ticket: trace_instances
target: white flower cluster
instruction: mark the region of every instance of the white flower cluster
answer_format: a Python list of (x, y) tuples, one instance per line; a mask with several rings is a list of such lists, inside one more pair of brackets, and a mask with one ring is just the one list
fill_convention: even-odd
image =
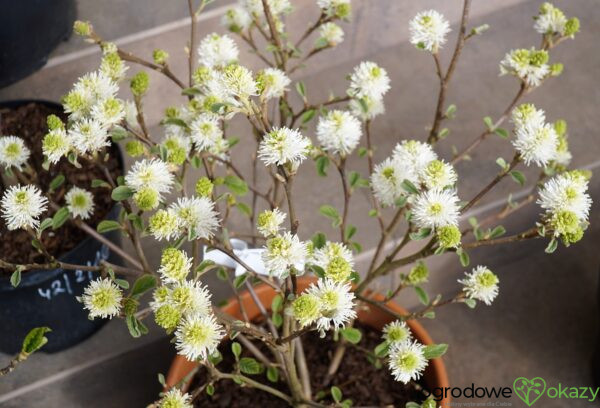
[(429, 144), (411, 140), (401, 142), (396, 146), (392, 156), (376, 166), (371, 178), (371, 184), (376, 198), (384, 206), (394, 205), (398, 200), (408, 196), (407, 183), (418, 190), (418, 195), (412, 199), (412, 209), (414, 221), (420, 228), (435, 228), (454, 225), (458, 225), (459, 208), (459, 199), (453, 187), (458, 179), (453, 166), (440, 160)]
[(540, 85), (543, 80), (552, 74), (551, 66), (548, 64), (549, 56), (547, 50), (538, 50), (532, 48), (530, 49), (517, 49), (509, 52), (500, 63), (500, 71), (502, 75), (509, 74), (520, 78), (527, 87), (536, 87)]
[(409, 382), (418, 380), (429, 363), (424, 352), (425, 347), (413, 338), (410, 328), (403, 321), (394, 321), (383, 327), (383, 337), (388, 350), (388, 366), (393, 375), (396, 380), (405, 384)]
[(434, 10), (429, 10), (418, 13), (409, 23), (410, 37), (410, 42), (420, 49), (426, 50), (432, 53), (437, 53), (441, 47), (446, 41), (446, 36), (450, 31), (450, 27), (449, 23), (442, 14)]
[(17, 169), (21, 169), (26, 163), (29, 158), (31, 153), (29, 149), (21, 138), (14, 136), (2, 136), (0, 139), (0, 165), (3, 165), (7, 169), (14, 167)]
[(192, 361), (199, 358), (205, 359), (215, 351), (224, 334), (224, 330), (217, 322), (212, 312), (210, 292), (196, 280), (187, 280), (192, 264), (191, 259), (181, 250), (174, 248), (168, 248), (163, 251), (159, 273), (163, 282), (154, 292), (154, 298), (150, 305), (154, 313), (156, 323), (170, 333), (175, 331), (176, 346), (180, 353)]
[(337, 154), (344, 157), (352, 153), (359, 143), (362, 134), (361, 123), (357, 118), (347, 111), (335, 110), (331, 110), (324, 116), (320, 118), (317, 127), (316, 135), (319, 142), (325, 151), (333, 154)]
[(299, 130), (283, 127), (279, 128), (273, 128), (270, 133), (265, 134), (259, 146), (258, 155), (265, 165), (289, 166), (292, 171), (295, 171), (304, 159), (305, 160), (311, 146), (310, 140), (301, 134)]
[(547, 36), (552, 36), (556, 35), (560, 37), (569, 37), (573, 38), (575, 34), (579, 31), (580, 21), (575, 17), (567, 19), (565, 15), (561, 10), (550, 3), (546, 2), (540, 6), (539, 16), (534, 17), (535, 21), (534, 27), (536, 31)]
[(390, 80), (386, 70), (380, 67), (375, 62), (365, 61), (356, 66), (353, 72), (350, 76), (350, 86), (347, 92), (353, 98), (350, 103), (350, 108), (354, 115), (364, 120), (370, 120), (381, 114), (385, 111), (383, 100), (384, 95), (390, 90)]
[[(259, 25), (261, 29), (268, 30), (269, 28), (263, 5), (262, 0), (239, 0), (237, 5), (227, 10), (221, 21), (222, 25), (232, 32), (237, 33), (243, 33), (253, 24)], [(282, 17), (290, 13), (293, 8), (290, 0), (268, 0), (267, 3), (274, 21), (276, 30), (283, 32), (285, 27)]]
[(547, 225), (552, 231), (555, 237), (560, 237), (566, 245), (579, 241), (582, 238), (584, 230), (587, 226), (589, 213), (592, 201), (587, 191), (589, 174), (583, 171), (568, 171), (560, 174), (545, 182), (539, 193), (538, 203), (545, 211), (544, 217)]
[(89, 310), (89, 316), (92, 320), (97, 317), (104, 318), (112, 318), (120, 313), (122, 306), (123, 295), (121, 290), (110, 278), (99, 278), (92, 281), (85, 289), (83, 294), (79, 299), (83, 304), (85, 309)]
[(90, 154), (95, 155), (110, 144), (109, 135), (114, 126), (120, 124), (125, 118), (125, 103), (116, 96), (119, 89), (118, 82), (123, 79), (127, 68), (116, 52), (107, 52), (103, 58), (100, 70), (86, 74), (77, 81), (72, 89), (63, 99), (63, 108), (69, 115), (68, 129), (56, 117), (53, 124), (49, 123), (49, 132), (43, 140), (42, 149), (47, 160), (51, 163), (56, 163), (70, 152), (80, 155)]
[(465, 273), (465, 279), (457, 281), (463, 285), (463, 291), (469, 299), (479, 300), (487, 305), (491, 305), (491, 304), (498, 294), (498, 287), (499, 279), (491, 270), (484, 266), (478, 266), (473, 269), (471, 273)]
[(39, 216), (46, 211), (48, 200), (36, 186), (32, 185), (26, 185), (24, 186), (12, 186), (5, 190), (0, 203), (1, 214), (9, 230), (24, 229), (35, 229), (40, 225)]
[(512, 143), (515, 148), (519, 153), (521, 157), (527, 165), (534, 163), (541, 167), (547, 166), (552, 161), (559, 161), (561, 165), (566, 165), (570, 159), (570, 155), (567, 151), (563, 151), (559, 155), (559, 148), (561, 139), (556, 131), (554, 126), (545, 122), (545, 114), (543, 110), (536, 109), (534, 105), (530, 104), (523, 104), (513, 110), (512, 115), (512, 120), (515, 126), (515, 138)]

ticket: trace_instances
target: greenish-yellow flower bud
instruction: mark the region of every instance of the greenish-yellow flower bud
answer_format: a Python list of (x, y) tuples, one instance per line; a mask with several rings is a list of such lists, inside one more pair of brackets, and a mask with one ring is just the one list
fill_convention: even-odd
[(411, 270), (406, 278), (407, 283), (411, 285), (417, 285), (422, 283), (427, 282), (429, 273), (427, 266), (422, 262), (418, 262)]
[(130, 84), (131, 90), (134, 95), (139, 97), (143, 95), (147, 92), (149, 85), (149, 75), (145, 71), (141, 71), (136, 73), (131, 80)]
[(321, 307), (319, 299), (315, 296), (310, 294), (303, 294), (295, 300), (292, 305), (293, 314), (299, 322), (302, 327), (309, 325), (318, 319), (321, 315)]
[(455, 248), (459, 247), (461, 242), (461, 234), (460, 230), (457, 226), (451, 225), (438, 228), (436, 233), (439, 245), (444, 249)]
[(167, 304), (158, 308), (155, 313), (155, 320), (158, 325), (163, 328), (168, 332), (172, 332), (178, 324), (181, 318), (181, 311), (177, 308), (171, 305)]
[(561, 63), (555, 63), (550, 66), (550, 74), (555, 77), (560, 75), (563, 71), (564, 69), (564, 65)]
[(197, 182), (195, 186), (195, 190), (198, 196), (203, 197), (211, 197), (212, 195), (213, 190), (214, 186), (211, 180), (207, 177), (203, 176)]
[(159, 49), (155, 49), (153, 52), (153, 59), (155, 63), (159, 65), (163, 65), (167, 63), (169, 56), (169, 55), (165, 50)]
[(565, 25), (565, 29), (564, 34), (567, 37), (573, 37), (575, 34), (579, 32), (580, 28), (580, 20), (576, 17), (574, 17), (569, 19)]
[(131, 141), (128, 141), (125, 146), (125, 149), (128, 154), (132, 157), (137, 157), (143, 154), (144, 152), (144, 148), (143, 144), (139, 141), (135, 140)]
[(64, 124), (61, 119), (57, 116), (53, 114), (52, 114), (47, 117), (47, 124), (49, 131), (51, 131), (59, 129), (64, 129)]
[(159, 193), (155, 189), (151, 188), (144, 188), (134, 194), (133, 198), (135, 203), (140, 209), (144, 211), (148, 211), (158, 207), (160, 201), (159, 198)]
[(84, 36), (88, 36), (90, 35), (92, 31), (92, 27), (90, 23), (79, 20), (78, 20), (74, 22), (73, 30), (76, 35)]

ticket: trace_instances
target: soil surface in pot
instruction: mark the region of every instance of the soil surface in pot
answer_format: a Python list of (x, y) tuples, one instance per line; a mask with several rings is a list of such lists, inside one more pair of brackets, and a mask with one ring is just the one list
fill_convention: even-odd
[[(345, 357), (331, 384), (340, 387), (343, 393), (343, 399), (351, 399), (354, 406), (385, 406), (404, 407), (408, 401), (422, 402), (424, 398), (420, 391), (421, 385), (410, 383), (406, 385), (394, 380), (386, 366), (377, 369), (368, 359), (364, 350), (373, 350), (381, 341), (381, 332), (365, 325), (359, 323), (355, 325), (364, 335), (357, 347), (349, 347), (346, 351)], [(204, 391), (194, 403), (194, 407), (245, 408), (249, 407), (278, 408), (290, 407), (286, 402), (266, 392), (249, 387), (241, 387), (230, 380), (222, 380), (215, 384), (215, 393), (209, 397)], [(322, 384), (331, 357), (337, 344), (329, 333), (324, 340), (320, 338), (318, 333), (312, 332), (302, 337), (314, 396), (320, 390), (326, 391), (326, 396), (317, 402), (327, 405), (334, 403), (329, 392), (330, 386), (323, 388)], [(221, 371), (231, 373), (234, 361), (229, 340), (219, 347), (224, 359), (216, 367)], [(249, 377), (289, 394), (286, 384), (280, 380), (276, 383), (268, 382), (265, 373)], [(201, 368), (192, 383), (191, 391), (197, 386), (205, 383), (206, 372)], [(270, 356), (268, 349), (263, 344), (256, 344), (266, 356)], [(253, 357), (245, 348), (241, 356)]]
[[(95, 206), (93, 216), (85, 222), (94, 227), (105, 218), (114, 204), (108, 188), (91, 188), (91, 180), (96, 179), (106, 180), (103, 170), (99, 165), (82, 158), (78, 159), (82, 168), (76, 168), (65, 158), (55, 165), (51, 165), (49, 171), (43, 170), (42, 165), (44, 159), (41, 147), (43, 138), (48, 131), (46, 120), (48, 115), (55, 114), (66, 122), (66, 116), (62, 110), (36, 103), (32, 103), (13, 109), (0, 109), (0, 136), (21, 136), (32, 153), (27, 163), (37, 172), (38, 179), (36, 184), (43, 189), (48, 187), (53, 179), (59, 174), (63, 174), (66, 180), (51, 196), (54, 202), (61, 206), (65, 205), (64, 196), (73, 185), (87, 189), (93, 193)], [(4, 260), (14, 263), (23, 263), (44, 262), (44, 257), (32, 248), (30, 235), (24, 230), (8, 231), (4, 220), (0, 217), (0, 253)], [(52, 255), (59, 257), (79, 244), (87, 235), (68, 221), (58, 230), (47, 229), (42, 236), (42, 242)], [(117, 158), (118, 150), (116, 146), (110, 146), (110, 157), (104, 164), (114, 179), (122, 174)], [(40, 218), (52, 217), (55, 211), (50, 209)], [(0, 275), (11, 273), (0, 268)], [(5, 182), (11, 179), (3, 175)]]

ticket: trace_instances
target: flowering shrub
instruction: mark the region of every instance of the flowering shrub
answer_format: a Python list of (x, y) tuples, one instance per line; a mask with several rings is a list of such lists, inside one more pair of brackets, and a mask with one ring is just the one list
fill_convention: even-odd
[[(414, 339), (405, 321), (434, 315), (435, 308), (458, 302), (474, 308), (478, 300), (489, 306), (499, 293), (499, 278), (484, 265), (468, 269), (455, 296), (430, 298), (421, 285), (430, 278), (425, 258), (454, 251), (465, 269), (469, 264), (468, 251), (478, 247), (536, 238), (548, 239), (547, 253), (554, 251), (560, 241), (567, 246), (580, 240), (587, 226), (591, 200), (586, 191), (590, 173), (571, 169), (566, 122), (548, 122), (543, 111), (530, 104), (519, 104), (522, 97), (562, 72), (562, 64), (549, 64), (551, 49), (578, 32), (580, 23), (548, 3), (543, 4), (533, 26), (542, 35), (541, 47), (511, 50), (500, 62), (500, 73), (517, 77), (518, 93), (499, 119), (484, 118), (485, 130), (462, 151), (445, 160), (433, 150), (449, 133), (441, 124), (454, 118), (455, 106), (446, 104), (446, 90), (464, 46), (486, 30), (486, 25), (468, 30), (469, 0), (465, 0), (458, 38), (448, 67), (444, 71), (439, 55), (452, 29), (443, 15), (432, 10), (419, 13), (409, 22), (410, 42), (433, 57), (440, 85), (434, 119), (425, 141), (399, 140), (391, 155), (379, 163), (374, 163), (375, 142), (370, 130), (371, 122), (384, 113), (384, 99), (392, 84), (386, 70), (373, 62), (362, 62), (349, 74), (347, 92), (316, 104), (308, 99), (305, 85), (289, 77), (311, 57), (342, 43), (345, 31), (337, 24), (351, 19), (350, 0), (317, 0), (320, 18), (294, 43), (283, 18), (293, 10), (289, 0), (245, 0), (224, 15), (222, 22), (233, 35), (209, 34), (196, 45), (193, 38), (197, 16), (209, 0), (202, 0), (197, 10), (189, 2), (192, 15), (188, 81), (181, 80), (170, 68), (168, 52), (157, 49), (147, 61), (103, 40), (88, 22), (76, 22), (74, 31), (103, 48), (100, 70), (84, 75), (65, 96), (62, 104), (70, 119), (65, 123), (55, 116), (48, 117), (49, 132), (42, 143), (47, 167), (65, 158), (78, 167), (78, 159), (104, 161), (107, 146), (118, 141), (136, 161), (121, 179), (94, 180), (92, 185), (105, 187), (123, 207), (118, 221), (103, 221), (91, 235), (106, 243), (102, 231), (119, 230), (133, 241), (133, 256), (115, 248), (130, 265), (120, 267), (106, 262), (87, 268), (103, 275), (89, 285), (80, 300), (91, 317), (123, 317), (135, 338), (148, 331), (142, 320), (149, 315), (174, 338), (177, 352), (206, 366), (210, 377), (200, 389), (212, 394), (216, 381), (234, 378), (238, 383), (270, 392), (290, 403), (324, 407), (313, 399), (302, 349), (296, 352), (303, 335), (311, 331), (341, 334), (329, 373), (337, 371), (347, 344), (360, 342), (361, 332), (353, 326), (357, 308), (366, 303), (386, 309), (397, 318), (383, 329), (382, 342), (370, 355), (386, 365), (396, 380), (405, 383), (419, 379), (431, 359), (443, 355), (447, 345), (423, 345)], [(67, 208), (70, 219), (83, 226), (94, 210), (94, 198), (84, 185), (75, 187), (64, 196), (64, 202), (50, 202), (44, 186), (17, 184), (2, 193), (1, 214), (9, 229), (29, 229), (35, 237), (65, 221), (42, 217), (48, 206)], [(293, 184), (299, 167), (312, 159), (322, 177), (332, 165), (338, 171), (345, 198), (342, 210), (324, 204), (319, 210), (339, 231), (339, 238), (302, 230), (295, 210)], [(494, 133), (514, 145), (514, 157), (508, 161), (498, 157), (499, 173), (467, 202), (458, 197), (456, 186), (461, 181), (454, 166)], [(256, 299), (254, 284), (268, 285), (278, 293), (272, 305), (260, 305), (266, 324), (235, 320), (212, 306), (208, 289), (199, 280), (211, 268), (236, 291), (246, 289)], [(539, 167), (539, 177), (524, 200), (512, 201), (497, 214), (461, 229), (458, 219), (507, 175), (523, 186), (527, 182), (517, 166)], [(182, 105), (166, 108), (161, 139), (149, 133), (142, 104), (152, 85), (145, 70), (131, 75), (127, 61), (164, 74), (182, 92)], [(382, 233), (369, 267), (361, 277), (355, 269), (354, 254), (362, 250), (347, 211), (354, 192), (363, 188), (373, 194), (370, 215)], [(216, 368), (220, 357), (217, 347), (226, 334), (246, 345), (260, 341), (273, 351), (277, 365), (249, 346), (256, 358), (240, 359), (240, 343), (232, 343), (237, 364), (233, 373), (225, 373)], [(227, 122), (238, 115), (248, 120), (247, 134), (242, 136), (256, 142), (250, 178), (232, 157), (237, 140), (227, 135)], [(18, 136), (0, 137), (0, 163), (21, 183), (30, 153)], [(499, 222), (537, 199), (542, 211), (540, 219), (530, 228), (508, 237)], [(228, 216), (235, 210), (248, 217), (253, 231), (247, 236), (260, 255), (251, 259), (234, 248), (234, 237), (245, 237), (228, 228)], [(408, 315), (398, 315), (384, 305), (408, 287), (416, 291), (425, 308)], [(384, 301), (375, 301), (365, 289), (377, 278), (405, 269), (397, 287), (389, 288)], [(235, 36), (244, 43), (268, 66), (255, 73), (239, 63)], [(192, 396), (173, 388), (161, 396), (159, 407), (190, 407)], [(1, 260), (0, 266), (18, 272), (51, 267), (74, 268), (47, 254), (48, 264), (17, 265)], [(141, 243), (153, 239), (164, 244), (159, 268), (150, 267)], [(277, 381), (279, 371), (288, 383), (289, 393), (283, 393), (254, 377), (266, 367), (269, 381)], [(350, 155), (357, 155), (368, 163), (368, 177), (347, 168)], [(297, 278), (308, 273), (318, 278), (306, 291), (298, 292)], [(400, 256), (410, 241), (426, 241), (415, 253)], [(132, 100), (121, 99), (116, 94), (123, 83), (129, 83)], [(191, 192), (186, 187), (192, 168), (202, 172)], [(146, 292), (153, 291), (149, 308), (140, 308), (140, 297)], [(309, 137), (305, 126), (318, 116), (314, 137)], [(337, 388), (332, 398), (341, 406), (349, 406)], [(404, 227), (404, 238), (395, 243), (391, 233)], [(258, 171), (265, 171), (268, 186), (256, 182)], [(307, 52), (299, 49), (315, 33), (315, 41)], [(513, 126), (512, 135), (501, 126), (509, 117)], [(132, 288), (120, 276), (137, 276)], [(180, 248), (184, 242), (192, 243), (190, 254)], [(241, 197), (251, 195), (250, 204)]]

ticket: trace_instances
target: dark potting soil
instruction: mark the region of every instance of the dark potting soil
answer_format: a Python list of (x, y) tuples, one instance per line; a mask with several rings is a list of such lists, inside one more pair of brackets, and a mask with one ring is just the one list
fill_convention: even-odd
[[(303, 345), (310, 374), (313, 397), (321, 390), (326, 391), (326, 396), (317, 402), (326, 405), (333, 403), (329, 390), (332, 385), (338, 386), (343, 391), (343, 399), (351, 399), (354, 406), (393, 407), (404, 407), (408, 401), (423, 402), (423, 394), (418, 391), (422, 386), (412, 383), (405, 385), (395, 380), (385, 365), (378, 369), (367, 359), (365, 352), (356, 347), (348, 347), (341, 365), (329, 386), (323, 388), (322, 383), (332, 355), (337, 344), (329, 333), (324, 340), (319, 337), (319, 333), (312, 332), (302, 337)], [(286, 402), (266, 392), (250, 387), (241, 387), (230, 380), (221, 380), (215, 384), (215, 392), (211, 397), (204, 392), (194, 401), (194, 407), (237, 408), (284, 408), (289, 406)], [(381, 332), (368, 326), (358, 323), (354, 326), (362, 331), (363, 335), (358, 347), (372, 351), (381, 341)], [(219, 348), (224, 359), (216, 367), (223, 372), (231, 372), (235, 360), (231, 351), (231, 341), (226, 341)], [(270, 382), (264, 374), (248, 376), (258, 381), (289, 394), (287, 386), (281, 379), (276, 383)], [(205, 383), (206, 371), (201, 368), (192, 383), (190, 390)], [(266, 356), (270, 356), (267, 348), (262, 344), (256, 344)], [(245, 348), (241, 356), (253, 357)]]
[[(42, 168), (43, 156), (41, 147), (43, 138), (48, 131), (46, 120), (48, 115), (55, 114), (65, 121), (66, 117), (63, 111), (41, 104), (32, 103), (13, 109), (0, 109), (0, 136), (21, 136), (32, 153), (28, 162), (38, 175), (37, 185), (44, 191), (49, 187), (51, 181), (62, 172), (66, 180), (51, 196), (54, 202), (64, 206), (64, 196), (73, 185), (87, 189), (93, 193), (95, 206), (93, 216), (85, 222), (94, 227), (105, 218), (114, 204), (110, 196), (110, 190), (105, 188), (91, 188), (91, 180), (96, 179), (106, 180), (103, 171), (96, 163), (79, 158), (80, 168), (76, 168), (65, 158), (50, 167), (48, 172)], [(44, 262), (44, 257), (32, 248), (30, 235), (24, 230), (8, 231), (4, 220), (0, 217), (0, 254), (4, 260), (14, 263), (23, 263)], [(58, 230), (47, 229), (42, 236), (42, 242), (52, 256), (58, 257), (75, 247), (85, 238), (86, 234), (72, 224), (67, 222)], [(118, 151), (116, 146), (110, 146), (110, 157), (104, 164), (114, 179), (122, 174), (117, 159)], [(40, 218), (52, 217), (55, 211), (50, 209)], [(0, 268), (0, 275), (11, 273)]]

